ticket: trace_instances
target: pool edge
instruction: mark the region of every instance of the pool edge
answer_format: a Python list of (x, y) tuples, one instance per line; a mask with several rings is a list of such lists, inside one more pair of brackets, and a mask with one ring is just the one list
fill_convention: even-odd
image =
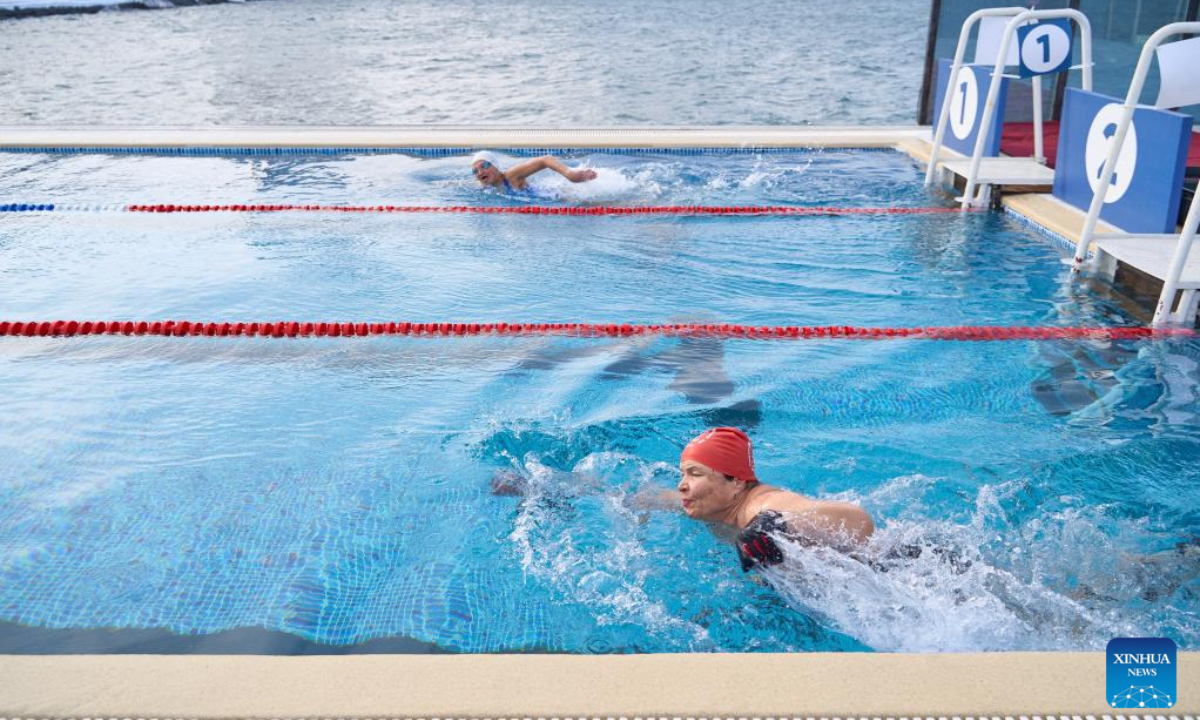
[(293, 126), (261, 127), (44, 127), (0, 126), (0, 149), (59, 147), (90, 148), (123, 147), (308, 147), (312, 148), (467, 147), (531, 147), (560, 148), (597, 147), (808, 147), (849, 148), (894, 147), (904, 140), (929, 138), (929, 128), (915, 125), (866, 127), (844, 126), (710, 126), (664, 127), (659, 126), (548, 128), (467, 126), (315, 127)]
[[(703, 654), (598, 656), (522, 655), (274, 657), (269, 656), (0, 656), (0, 716), (19, 718), (64, 717), (172, 718), (459, 717), (835, 717), (1118, 715), (1105, 704), (1105, 654), (1100, 652), (1005, 653), (957, 654)], [(1193, 695), (1200, 684), (1200, 654), (1180, 652), (1176, 670), (1183, 699), (1172, 709), (1151, 714), (1176, 716), (1194, 714), (1200, 703)]]

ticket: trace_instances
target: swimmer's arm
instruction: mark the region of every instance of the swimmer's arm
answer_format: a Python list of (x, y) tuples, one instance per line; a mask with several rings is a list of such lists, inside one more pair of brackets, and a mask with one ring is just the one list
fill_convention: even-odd
[[(501, 470), (494, 473), (489, 486), (493, 495), (506, 496), (524, 496), (531, 493), (534, 489), (529, 478), (525, 475), (511, 470)], [(604, 485), (598, 478), (584, 473), (573, 473), (569, 476), (573, 482), (567, 489), (572, 494), (598, 493), (604, 491)]]
[(793, 530), (814, 541), (828, 546), (847, 550), (865, 544), (874, 532), (874, 525), (870, 515), (858, 506), (848, 503), (829, 503), (818, 510), (782, 507), (772, 508), (788, 513), (787, 523)]
[(665, 491), (660, 489), (648, 488), (628, 497), (626, 501), (627, 507), (636, 510), (681, 510), (680, 495), (677, 491)]
[(596, 175), (595, 171), (590, 169), (572, 170), (552, 155), (547, 155), (520, 163), (509, 169), (505, 174), (510, 180), (523, 181), (537, 172), (547, 169), (553, 170), (571, 181), (576, 183), (594, 179)]
[(850, 540), (857, 545), (861, 545), (867, 542), (874, 532), (874, 524), (872, 519), (866, 511), (857, 506), (846, 504), (828, 512), (828, 516), (840, 536), (848, 535)]
[[(676, 491), (667, 491), (656, 488), (648, 488), (626, 496), (625, 503), (632, 510), (673, 510), (680, 509), (680, 494)], [(524, 496), (531, 491), (528, 478), (521, 474), (508, 470), (495, 472), (491, 482), (491, 491), (493, 495), (510, 496)], [(581, 482), (573, 489), (589, 492), (604, 492), (604, 486), (597, 479), (583, 475), (575, 475)]]

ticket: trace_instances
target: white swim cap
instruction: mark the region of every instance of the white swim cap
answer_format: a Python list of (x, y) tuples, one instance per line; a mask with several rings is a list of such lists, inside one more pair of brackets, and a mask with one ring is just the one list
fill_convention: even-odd
[(471, 164), (473, 167), (475, 163), (479, 161), (485, 161), (503, 172), (505, 168), (500, 159), (495, 153), (491, 151), (484, 150), (476, 152), (472, 157)]

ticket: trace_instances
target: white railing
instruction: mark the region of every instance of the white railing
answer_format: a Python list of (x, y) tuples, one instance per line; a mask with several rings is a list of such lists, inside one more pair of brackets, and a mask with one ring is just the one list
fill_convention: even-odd
[(950, 107), (953, 98), (952, 93), (957, 84), (971, 31), (984, 17), (1016, 16), (1026, 10), (1017, 6), (1007, 8), (989, 8), (976, 11), (969, 16), (962, 26), (946, 90), (944, 92), (941, 110), (937, 121), (934, 139), (925, 179), (925, 186), (930, 185), (933, 181), (950, 114)]
[(1200, 219), (1200, 186), (1193, 197), (1185, 223), (1171, 261), (1156, 308), (1152, 324), (1159, 325), (1173, 322), (1181, 323), (1194, 321), (1196, 309), (1193, 303), (1181, 302), (1178, 311), (1171, 310), (1182, 272), (1187, 261)]
[[(993, 78), (980, 122), (974, 151), (963, 194), (963, 209), (969, 208), (976, 201), (973, 196), (987, 138), (994, 116), (1008, 51), (1017, 28), (1027, 22), (1063, 18), (1074, 20), (1080, 31), (1081, 64), (1075, 67), (1082, 69), (1082, 88), (1091, 92), (1092, 79), (1091, 28), (1087, 17), (1075, 9), (1056, 10), (1031, 10), (1023, 12), (1011, 19), (1006, 26), (999, 53), (992, 74)], [(1035, 153), (1042, 160), (1041, 148), (1042, 122), (1040, 97), (1041, 93), (1040, 76), (1035, 76), (1033, 86), (1035, 118)]]
[(1108, 152), (1102, 171), (1099, 183), (1096, 187), (1076, 250), (1074, 258), (1073, 268), (1077, 273), (1086, 259), (1086, 252), (1094, 234), (1106, 193), (1115, 171), (1115, 164), (1119, 156), (1148, 74), (1154, 51), (1168, 37), (1178, 34), (1200, 34), (1200, 22), (1168, 24), (1152, 34), (1144, 46), (1122, 109), (1122, 115), (1115, 134), (1108, 147)]
[[(1093, 238), (1106, 195), (1147, 77), (1155, 50), (1169, 37), (1181, 34), (1200, 34), (1200, 22), (1170, 23), (1152, 34), (1144, 45), (1122, 108), (1122, 114), (1115, 133), (1108, 147), (1107, 155), (1075, 251), (1072, 268), (1075, 273), (1079, 272), (1086, 260), (1087, 250)], [(1200, 204), (1194, 196), (1159, 298), (1153, 321), (1157, 325), (1169, 322), (1184, 321), (1183, 312), (1186, 308), (1181, 307), (1179, 312), (1172, 312), (1174, 297), (1200, 221)]]
[[(963, 208), (967, 209), (976, 203), (975, 193), (978, 175), (999, 96), (1001, 78), (1005, 76), (1008, 54), (1017, 28), (1027, 23), (1053, 19), (1069, 18), (1079, 27), (1081, 63), (1069, 69), (1082, 69), (1082, 87), (1090, 92), (1092, 85), (1092, 54), (1090, 21), (1080, 12), (1072, 9), (1050, 10), (1026, 10), (1022, 8), (997, 8), (974, 12), (964, 23), (950, 76), (950, 83), (944, 93), (942, 106), (926, 176), (926, 186), (932, 182), (944, 137), (945, 127), (948, 120), (953, 89), (956, 85), (971, 28), (985, 16), (1011, 16), (1006, 25), (992, 73), (992, 81), (982, 113), (962, 199)], [(1044, 162), (1041, 75), (1032, 77), (1033, 95), (1035, 157), (1039, 163)]]

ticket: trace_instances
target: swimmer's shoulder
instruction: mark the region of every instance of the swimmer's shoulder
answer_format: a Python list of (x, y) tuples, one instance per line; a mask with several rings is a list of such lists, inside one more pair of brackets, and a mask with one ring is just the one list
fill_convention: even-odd
[(504, 174), (506, 187), (510, 190), (518, 192), (527, 190), (528, 182), (526, 176), (517, 174), (512, 174), (511, 170)]
[(771, 510), (781, 512), (801, 512), (809, 509), (816, 501), (800, 494), (777, 487), (760, 483), (751, 490), (751, 495), (747, 507), (756, 514), (765, 510)]
[(818, 500), (793, 492), (767, 486), (763, 490), (760, 497), (752, 499), (751, 508), (754, 512), (747, 520), (747, 524), (760, 513), (767, 512), (780, 513), (794, 529), (805, 534), (825, 539), (834, 535), (845, 534), (855, 543), (865, 542), (874, 532), (874, 523), (869, 514), (858, 505), (846, 502)]
[(764, 513), (787, 513), (796, 512), (791, 508), (792, 503), (787, 496), (802, 497), (779, 488), (763, 484), (759, 484), (751, 490), (751, 495), (738, 518), (738, 527), (744, 528)]

